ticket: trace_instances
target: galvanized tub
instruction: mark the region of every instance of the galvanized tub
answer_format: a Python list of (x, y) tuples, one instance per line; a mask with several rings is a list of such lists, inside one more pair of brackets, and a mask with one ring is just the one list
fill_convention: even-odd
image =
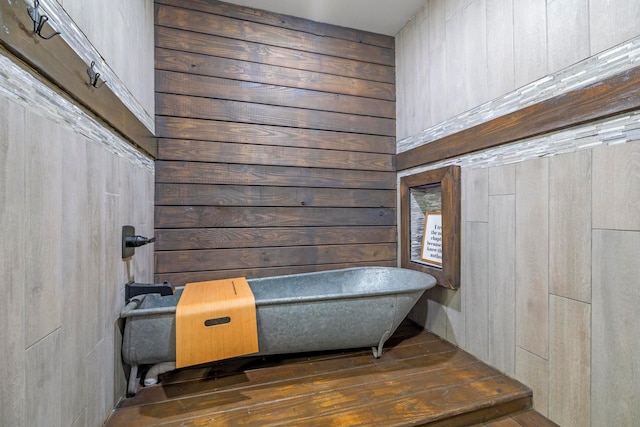
[[(384, 343), (393, 333), (426, 289), (433, 287), (437, 281), (430, 275), (412, 270), (390, 267), (362, 267), (253, 279), (247, 280), (255, 298), (259, 347), (259, 352), (252, 355), (266, 355), (366, 347), (371, 347), (375, 357), (380, 357)], [(161, 371), (170, 370), (176, 358), (175, 343), (175, 311), (183, 288), (176, 288), (176, 294), (162, 297), (157, 294), (142, 295), (133, 299), (119, 315), (125, 322), (122, 350), (123, 360), (133, 368), (131, 374), (136, 381), (138, 365), (163, 364), (163, 368), (154, 370), (154, 376)], [(129, 394), (135, 393), (135, 385), (130, 381)]]

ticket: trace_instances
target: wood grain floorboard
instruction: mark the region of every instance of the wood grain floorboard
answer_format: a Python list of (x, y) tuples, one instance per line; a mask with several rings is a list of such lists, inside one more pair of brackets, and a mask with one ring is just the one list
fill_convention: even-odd
[(422, 425), (469, 425), (486, 421), (529, 408), (531, 403), (531, 391), (461, 350), (406, 321), (388, 341), (382, 358), (374, 360), (369, 349), (329, 352), (239, 358), (172, 372), (162, 376), (160, 385), (143, 388), (134, 397), (124, 400), (106, 423), (106, 427), (163, 425), (170, 426), (225, 426), (229, 425), (264, 426), (288, 425), (305, 426), (352, 426), (377, 424), (387, 426)]
[(471, 427), (558, 427), (558, 425), (543, 416), (543, 415), (532, 409), (524, 411), (481, 424), (475, 425)]

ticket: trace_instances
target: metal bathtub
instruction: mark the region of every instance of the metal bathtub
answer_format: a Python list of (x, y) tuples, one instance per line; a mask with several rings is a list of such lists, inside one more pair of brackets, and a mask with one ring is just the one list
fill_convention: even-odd
[[(366, 347), (372, 347), (374, 357), (381, 357), (384, 343), (393, 333), (423, 293), (437, 282), (431, 275), (411, 270), (391, 267), (361, 267), (247, 280), (255, 298), (258, 334), (259, 352), (251, 355), (267, 355)], [(176, 288), (176, 294), (162, 297), (158, 294), (135, 296), (120, 314), (125, 321), (122, 349), (123, 359), (131, 368), (128, 394), (136, 394), (138, 365), (154, 365), (146, 375), (152, 385), (158, 374), (175, 368), (175, 311), (183, 288)]]

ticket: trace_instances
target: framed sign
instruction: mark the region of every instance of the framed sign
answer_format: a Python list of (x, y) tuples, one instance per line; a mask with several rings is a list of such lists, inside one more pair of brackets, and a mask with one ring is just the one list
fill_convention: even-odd
[(400, 177), (400, 209), (401, 227), (400, 236), (401, 266), (431, 274), (437, 279), (438, 285), (456, 290), (460, 285), (460, 221), (461, 203), (460, 166), (448, 166)]
[(441, 212), (427, 212), (425, 216), (425, 224), (420, 255), (420, 259), (429, 265), (433, 265), (442, 268), (443, 242), (442, 217)]

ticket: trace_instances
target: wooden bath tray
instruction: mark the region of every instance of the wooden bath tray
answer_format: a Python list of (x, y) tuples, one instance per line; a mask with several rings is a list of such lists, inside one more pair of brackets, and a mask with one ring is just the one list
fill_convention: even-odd
[(254, 296), (245, 278), (233, 278), (229, 279), (190, 283), (185, 286), (176, 309), (176, 367), (180, 368), (253, 353), (258, 351), (257, 327)]

